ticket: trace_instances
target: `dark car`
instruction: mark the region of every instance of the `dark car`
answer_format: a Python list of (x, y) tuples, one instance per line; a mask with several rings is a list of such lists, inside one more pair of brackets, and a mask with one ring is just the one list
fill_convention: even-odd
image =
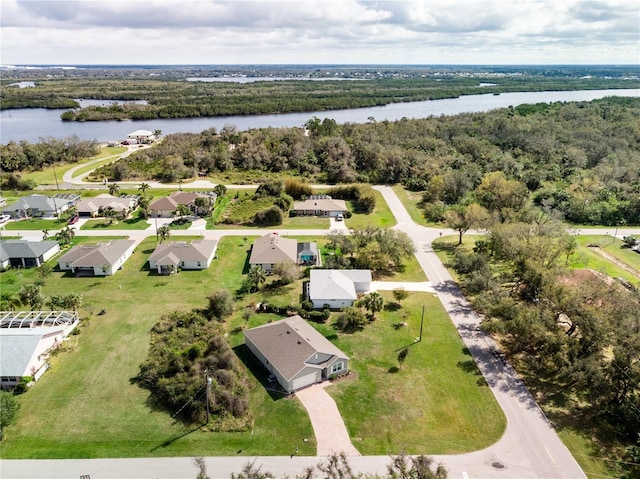
[(70, 217), (68, 221), (68, 224), (71, 225), (75, 224), (79, 220), (79, 216), (77, 214), (76, 216)]

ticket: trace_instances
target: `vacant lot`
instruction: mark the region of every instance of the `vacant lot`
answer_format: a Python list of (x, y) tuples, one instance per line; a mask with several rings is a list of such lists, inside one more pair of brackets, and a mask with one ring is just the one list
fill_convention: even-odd
[[(51, 370), (27, 393), (19, 398), (22, 405), (16, 425), (7, 430), (1, 453), (3, 458), (52, 458), (205, 455), (288, 455), (298, 447), (300, 454), (315, 454), (315, 443), (308, 417), (298, 402), (265, 389), (264, 369), (243, 348), (242, 327), (259, 325), (279, 317), (246, 311), (248, 305), (266, 300), (283, 305), (299, 303), (302, 281), (281, 288), (267, 287), (236, 302), (236, 313), (228, 320), (229, 340), (248, 369), (252, 385), (250, 399), (255, 421), (253, 430), (237, 433), (214, 433), (195, 426), (187, 426), (170, 417), (177, 411), (158, 411), (148, 405), (149, 394), (133, 382), (147, 353), (150, 328), (162, 314), (175, 310), (204, 307), (208, 293), (221, 287), (236, 292), (253, 238), (225, 237), (220, 242), (217, 259), (207, 271), (186, 271), (167, 277), (150, 274), (145, 261), (155, 246), (155, 237), (144, 241), (122, 270), (109, 278), (77, 278), (55, 271), (42, 289), (45, 295), (78, 291), (94, 313), (104, 308), (107, 313), (83, 322), (79, 336), (73, 336), (64, 350), (53, 357)], [(399, 308), (385, 292), (387, 308), (364, 331), (350, 335), (337, 335), (329, 323), (315, 326), (332, 339), (352, 357), (354, 372), (332, 389), (356, 445), (364, 453), (406, 452), (462, 452), (484, 447), (497, 440), (505, 427), (502, 414), (477, 372), (454, 329), (436, 299), (427, 294), (413, 294)], [(3, 290), (16, 291), (21, 283), (33, 281), (37, 275), (34, 269), (0, 274)], [(413, 342), (418, 333), (422, 304), (426, 305), (424, 341), (411, 347), (408, 359), (397, 372), (397, 349)]]

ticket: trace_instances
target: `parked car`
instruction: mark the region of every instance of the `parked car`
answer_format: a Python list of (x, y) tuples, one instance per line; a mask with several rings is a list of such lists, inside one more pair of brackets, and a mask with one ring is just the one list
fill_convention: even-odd
[(337, 214), (335, 218), (337, 222), (338, 221), (343, 221), (344, 218), (342, 214), (338, 213), (340, 214)]
[(76, 216), (70, 217), (67, 224), (72, 225), (78, 222), (79, 218), (79, 217), (77, 214)]
[(8, 222), (11, 217), (10, 215), (0, 215), (0, 224), (4, 224), (4, 223)]

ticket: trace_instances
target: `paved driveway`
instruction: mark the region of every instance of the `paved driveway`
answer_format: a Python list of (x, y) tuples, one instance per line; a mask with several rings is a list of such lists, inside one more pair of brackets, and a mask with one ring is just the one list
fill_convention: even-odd
[(328, 456), (334, 453), (339, 453), (343, 452), (348, 456), (361, 456), (358, 450), (352, 445), (349, 435), (336, 404), (329, 394), (324, 389), (324, 384), (315, 384), (315, 385), (305, 388), (296, 392), (296, 395), (308, 412), (316, 438), (317, 444), (317, 456)]

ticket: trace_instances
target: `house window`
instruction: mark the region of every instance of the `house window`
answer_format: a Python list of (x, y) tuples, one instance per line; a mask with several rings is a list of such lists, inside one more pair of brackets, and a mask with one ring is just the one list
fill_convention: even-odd
[(343, 370), (344, 368), (344, 364), (341, 362), (340, 362), (332, 365), (331, 372), (333, 374), (337, 373)]

